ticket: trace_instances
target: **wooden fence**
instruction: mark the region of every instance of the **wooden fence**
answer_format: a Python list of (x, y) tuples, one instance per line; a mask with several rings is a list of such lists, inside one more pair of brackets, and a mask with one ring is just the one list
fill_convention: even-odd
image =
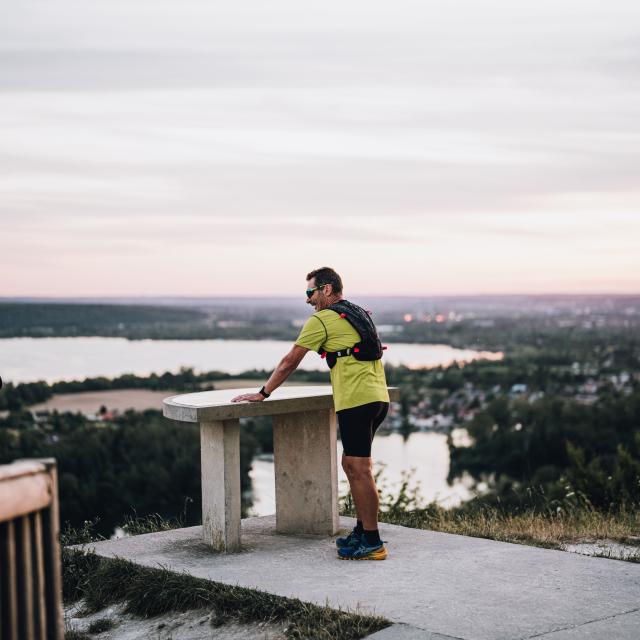
[(54, 459), (24, 460), (0, 466), (0, 639), (5, 640), (63, 640), (64, 630), (62, 603), (59, 535), (59, 517), (56, 464)]

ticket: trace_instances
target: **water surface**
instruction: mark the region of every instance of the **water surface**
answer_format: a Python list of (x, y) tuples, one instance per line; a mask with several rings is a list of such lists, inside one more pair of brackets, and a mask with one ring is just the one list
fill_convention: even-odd
[[(470, 491), (471, 479), (469, 475), (449, 486), (446, 481), (449, 470), (449, 453), (446, 441), (447, 435), (427, 432), (414, 432), (405, 441), (400, 434), (379, 434), (373, 439), (372, 456), (376, 469), (381, 464), (385, 466), (378, 486), (386, 493), (396, 495), (403, 478), (403, 473), (410, 473), (410, 490), (417, 486), (425, 504), (434, 500), (444, 507), (454, 506), (473, 496)], [(253, 459), (251, 473), (253, 492), (253, 506), (250, 512), (256, 515), (267, 515), (275, 512), (275, 486), (273, 461), (266, 456)], [(339, 465), (339, 495), (346, 494), (348, 489), (346, 477)], [(466, 435), (466, 429), (456, 429), (452, 435), (461, 441)], [(342, 454), (342, 446), (338, 440), (338, 462)]]
[[(152, 373), (178, 372), (181, 367), (190, 367), (199, 372), (218, 370), (235, 375), (251, 369), (272, 370), (292, 346), (292, 342), (273, 340), (147, 340), (130, 341), (124, 338), (79, 337), (75, 338), (18, 338), (0, 339), (0, 374), (5, 382), (25, 382), (39, 380), (51, 382), (101, 376), (116, 377), (126, 373), (146, 376)], [(413, 368), (447, 365), (454, 361), (465, 362), (480, 358), (500, 359), (502, 353), (480, 352), (468, 349), (456, 349), (447, 345), (391, 343), (385, 353), (383, 362), (395, 365), (403, 364)], [(326, 364), (317, 354), (309, 352), (299, 367), (306, 370), (327, 370)]]

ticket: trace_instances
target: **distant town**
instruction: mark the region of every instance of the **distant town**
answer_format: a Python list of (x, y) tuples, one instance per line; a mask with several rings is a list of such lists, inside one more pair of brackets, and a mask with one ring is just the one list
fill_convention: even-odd
[[(270, 338), (294, 338), (311, 311), (302, 298), (201, 298), (91, 299), (0, 299), (0, 337), (117, 336), (133, 339)], [(474, 347), (480, 342), (495, 344), (503, 342), (499, 333), (502, 328), (537, 331), (580, 329), (587, 331), (601, 329), (638, 329), (640, 325), (640, 296), (511, 296), (411, 298), (407, 297), (353, 297), (354, 301), (372, 311), (381, 336), (390, 341), (431, 342), (437, 337), (440, 342)]]

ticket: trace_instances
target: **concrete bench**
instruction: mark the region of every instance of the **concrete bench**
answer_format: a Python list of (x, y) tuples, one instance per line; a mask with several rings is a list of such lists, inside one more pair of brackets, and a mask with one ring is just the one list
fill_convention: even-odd
[[(240, 477), (239, 418), (273, 415), (276, 515), (276, 529), (278, 533), (336, 534), (339, 528), (338, 507), (336, 421), (331, 386), (289, 386), (279, 388), (266, 401), (254, 403), (231, 403), (232, 398), (243, 393), (256, 392), (255, 388), (200, 392), (169, 397), (163, 401), (163, 416), (178, 421), (199, 423), (201, 442), (202, 514), (204, 541), (218, 551), (238, 551), (240, 547), (241, 496)], [(389, 388), (391, 400), (398, 400), (398, 388)]]

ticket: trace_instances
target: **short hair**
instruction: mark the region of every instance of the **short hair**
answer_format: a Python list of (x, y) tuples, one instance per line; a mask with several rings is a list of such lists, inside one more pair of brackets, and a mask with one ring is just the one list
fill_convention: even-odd
[(342, 293), (342, 282), (341, 278), (335, 270), (329, 267), (321, 267), (321, 268), (314, 270), (307, 274), (306, 279), (309, 280), (315, 277), (315, 282), (316, 286), (323, 286), (327, 284), (332, 284), (333, 292), (338, 294)]

